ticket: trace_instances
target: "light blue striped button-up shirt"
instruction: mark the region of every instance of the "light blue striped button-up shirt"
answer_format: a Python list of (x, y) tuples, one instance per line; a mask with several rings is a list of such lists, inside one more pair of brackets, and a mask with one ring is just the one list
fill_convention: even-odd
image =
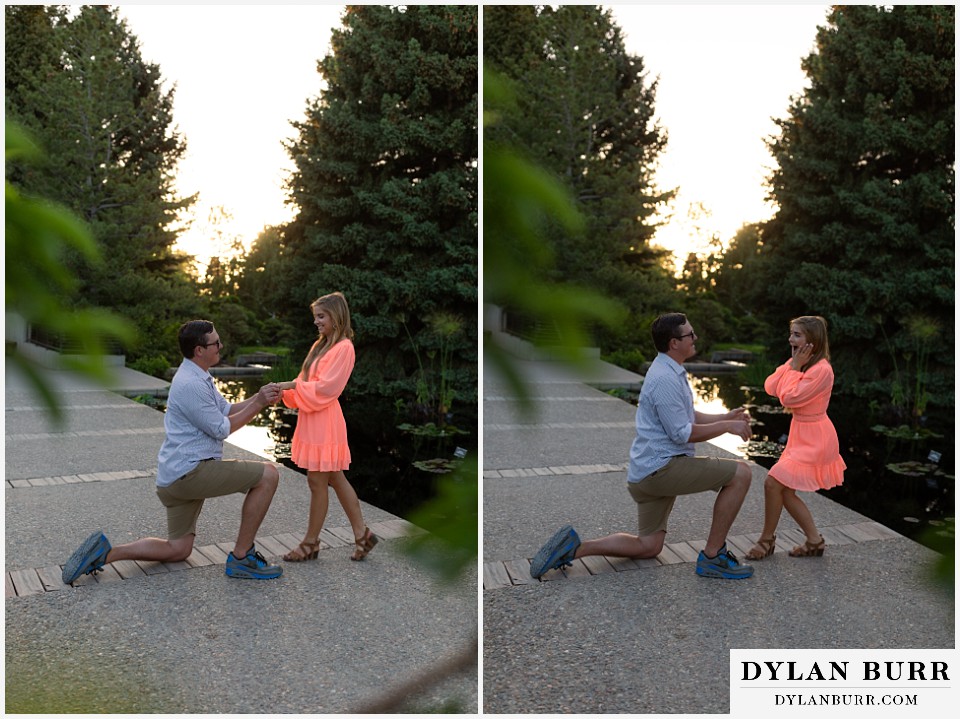
[(164, 421), (166, 436), (158, 455), (157, 486), (169, 486), (195, 468), (203, 459), (222, 459), (223, 442), (230, 433), (230, 422), (228, 418), (231, 406), (215, 386), (211, 375), (191, 360), (185, 358), (175, 374), (169, 390)]
[(694, 443), (688, 442), (695, 420), (692, 391), (685, 368), (664, 353), (659, 353), (646, 373), (641, 389), (636, 417), (636, 427), (637, 435), (631, 447), (627, 481), (635, 483), (664, 467), (674, 457), (682, 455), (694, 456)]

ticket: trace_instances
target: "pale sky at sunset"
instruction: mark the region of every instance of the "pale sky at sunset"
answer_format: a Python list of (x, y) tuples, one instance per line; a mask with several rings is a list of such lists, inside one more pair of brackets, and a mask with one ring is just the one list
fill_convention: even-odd
[(824, 25), (829, 5), (680, 5), (609, 4), (630, 53), (642, 56), (651, 79), (660, 76), (654, 109), (670, 139), (656, 178), (663, 188), (680, 187), (670, 227), (659, 229), (655, 242), (674, 250), (687, 246), (690, 230), (686, 210), (691, 203), (702, 202), (712, 215), (701, 223), (726, 243), (743, 223), (770, 218), (774, 209), (765, 203), (763, 181), (773, 163), (763, 139), (778, 132), (770, 117), (785, 118), (791, 95), (799, 95), (808, 84), (799, 62), (814, 49), (817, 25)]
[(239, 235), (248, 247), (263, 227), (292, 219), (292, 209), (286, 205), (282, 181), (293, 166), (281, 143), (295, 135), (289, 121), (303, 119), (307, 100), (321, 93), (322, 78), (316, 71), (316, 62), (327, 55), (332, 28), (340, 27), (341, 5), (138, 6), (120, 5), (120, 14), (141, 43), (143, 59), (160, 65), (165, 90), (176, 84), (173, 120), (187, 141), (187, 155), (179, 164), (177, 188), (183, 196), (199, 192), (192, 230), (180, 238), (182, 247), (203, 262), (218, 251), (205, 227), (210, 209), (221, 206), (235, 218), (225, 233)]
[[(178, 188), (182, 194), (201, 193), (194, 214), (194, 229), (181, 243), (203, 261), (217, 250), (205, 225), (211, 207), (223, 206), (235, 219), (227, 234), (239, 234), (248, 246), (263, 227), (292, 218), (281, 183), (292, 165), (280, 142), (294, 135), (288, 121), (302, 119), (307, 99), (321, 92), (321, 78), (315, 71), (316, 61), (327, 54), (331, 29), (340, 26), (341, 5), (120, 6), (120, 12), (140, 41), (144, 58), (159, 64), (168, 89), (175, 82), (174, 120), (187, 140), (188, 154), (179, 167)], [(670, 138), (657, 178), (662, 188), (680, 186), (670, 225), (660, 230), (655, 241), (675, 251), (689, 244), (688, 205), (701, 201), (712, 215), (701, 223), (727, 241), (743, 222), (766, 219), (773, 211), (764, 201), (763, 180), (772, 161), (762, 140), (777, 131), (770, 116), (784, 117), (790, 97), (806, 87), (799, 61), (813, 49), (817, 25), (827, 16), (828, 5), (653, 5), (608, 4), (624, 33), (628, 51), (642, 56), (651, 77), (660, 76), (655, 112)]]

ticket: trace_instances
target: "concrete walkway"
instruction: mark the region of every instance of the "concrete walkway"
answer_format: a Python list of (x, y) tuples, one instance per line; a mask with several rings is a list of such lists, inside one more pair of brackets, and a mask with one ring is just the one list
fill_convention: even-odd
[[(625, 487), (625, 469), (634, 432), (635, 407), (587, 385), (633, 385), (642, 379), (594, 359), (577, 375), (547, 361), (523, 361), (519, 367), (535, 400), (533, 413), (525, 414), (515, 396), (489, 367), (484, 374), (483, 569), (483, 711), (491, 713), (655, 713), (708, 714), (729, 712), (729, 651), (733, 648), (954, 648), (954, 600), (927, 581), (936, 553), (820, 495), (804, 496), (829, 545), (823, 558), (794, 559), (785, 554), (802, 536), (788, 514), (781, 520), (777, 553), (756, 565), (754, 578), (741, 581), (710, 580), (696, 576), (694, 561), (706, 538), (713, 502), (712, 493), (678, 498), (668, 529), (667, 546), (659, 558), (638, 561), (592, 557), (563, 572), (551, 571), (538, 581), (529, 578), (529, 560), (558, 527), (570, 522), (585, 539), (636, 529), (636, 509)], [(754, 464), (753, 486), (727, 541), (743, 556), (762, 527), (764, 469)], [(700, 444), (697, 453), (732, 456), (711, 444)]]
[[(384, 540), (365, 562), (350, 562), (353, 532), (333, 496), (323, 536), (326, 545), (317, 561), (284, 565), (284, 575), (276, 581), (257, 582), (228, 579), (222, 565), (236, 535), (242, 498), (238, 495), (209, 500), (200, 517), (195, 553), (184, 563), (123, 562), (67, 587), (60, 582), (60, 566), (90, 531), (102, 528), (114, 544), (166, 533), (165, 513), (154, 492), (156, 456), (163, 437), (162, 414), (119, 394), (161, 393), (167, 383), (126, 369), (116, 369), (112, 392), (60, 371), (45, 375), (66, 411), (66, 423), (55, 427), (17, 372), (5, 370), (5, 592), (6, 712), (11, 713), (332, 713), (360, 711), (385, 694), (426, 674), (433, 675), (477, 639), (477, 575), (473, 572), (453, 587), (440, 587), (431, 574), (403, 553), (407, 535), (420, 531), (401, 518), (364, 503), (364, 519)], [(281, 466), (281, 485), (256, 541), (267, 558), (281, 554), (302, 538), (310, 496), (303, 476)], [(422, 691), (408, 694), (401, 711), (478, 711), (476, 664)], [(227, 443), (225, 457), (257, 458)]]

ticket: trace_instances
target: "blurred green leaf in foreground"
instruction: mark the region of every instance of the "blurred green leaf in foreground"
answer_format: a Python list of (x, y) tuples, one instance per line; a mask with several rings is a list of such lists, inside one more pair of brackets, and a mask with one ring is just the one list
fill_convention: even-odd
[[(97, 245), (84, 223), (64, 207), (43, 199), (23, 195), (9, 180), (5, 180), (5, 193), (6, 311), (18, 314), (27, 323), (63, 337), (65, 342), (79, 353), (62, 356), (62, 367), (103, 383), (110, 379), (102, 358), (111, 342), (131, 343), (136, 331), (126, 321), (107, 311), (97, 308), (69, 310), (63, 301), (75, 288), (75, 279), (61, 260), (65, 252), (73, 251), (92, 264), (101, 260)], [(54, 419), (59, 422), (63, 416), (55, 397), (35, 365), (15, 348), (7, 349), (7, 359), (15, 369), (23, 373)], [(5, 127), (7, 168), (13, 162), (41, 162), (41, 152), (18, 126), (7, 121)]]
[[(543, 238), (543, 229), (552, 222), (570, 233), (584, 232), (584, 222), (569, 193), (558, 180), (502, 142), (484, 142), (484, 193), (483, 224), (484, 302), (512, 309), (554, 325), (565, 340), (564, 346), (557, 349), (557, 358), (575, 366), (584, 357), (578, 349), (590, 345), (587, 328), (591, 323), (600, 322), (613, 326), (624, 318), (625, 310), (621, 304), (586, 289), (551, 282), (547, 277), (554, 262), (553, 250)], [(514, 92), (508, 79), (488, 69), (484, 74), (484, 127), (495, 124), (501, 112), (514, 103)], [(511, 356), (494, 342), (484, 342), (484, 355), (505, 379), (521, 402), (526, 402), (526, 392)]]

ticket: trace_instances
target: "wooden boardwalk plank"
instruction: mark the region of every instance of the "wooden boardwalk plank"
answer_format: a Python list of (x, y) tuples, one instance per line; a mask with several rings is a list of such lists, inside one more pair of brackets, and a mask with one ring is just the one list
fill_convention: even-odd
[(619, 572), (636, 570), (640, 567), (634, 559), (625, 557), (606, 557), (607, 560), (614, 569), (615, 571)]
[[(686, 544), (688, 544), (699, 554), (699, 552), (705, 549), (706, 543), (706, 539), (696, 539), (694, 540), (687, 540)], [(730, 539), (728, 536), (728, 541)]]
[(867, 533), (872, 535), (878, 539), (891, 539), (903, 537), (899, 533), (883, 525), (873, 521), (855, 524), (857, 527)]
[(352, 530), (347, 530), (348, 539), (344, 539), (336, 534), (326, 529), (322, 529), (320, 535), (320, 540), (329, 547), (354, 546), (354, 539), (352, 534)]
[(42, 582), (35, 569), (26, 569), (24, 570), (15, 570), (10, 573), (11, 577), (17, 596), (24, 596), (36, 594), (41, 594), (45, 592)]
[(660, 562), (655, 558), (641, 558), (631, 560), (637, 565), (638, 569), (647, 569), (661, 566)]
[(854, 540), (849, 537), (845, 534), (841, 532), (835, 527), (822, 527), (820, 531), (828, 546), (839, 546), (853, 544)]
[(682, 563), (683, 560), (674, 552), (672, 550), (669, 545), (664, 545), (662, 551), (656, 558), (659, 563), (663, 565)]
[[(387, 526), (397, 532), (396, 538), (421, 535), (428, 533), (423, 529), (402, 518), (397, 519), (389, 520), (384, 522), (378, 523), (380, 527)], [(384, 538), (389, 538), (385, 534)], [(378, 531), (372, 530), (376, 533)]]
[(821, 534), (825, 539), (828, 545), (836, 544), (839, 545), (857, 544), (856, 540), (843, 531), (840, 526), (821, 528)]
[(263, 554), (268, 557), (281, 557), (289, 551), (285, 546), (274, 537), (266, 536), (257, 537), (258, 545), (264, 549)]
[[(285, 553), (294, 549), (297, 548), (300, 542), (300, 538), (291, 533), (282, 533), (284, 534), (274, 535), (275, 540), (285, 547)], [(322, 548), (327, 545), (323, 543), (321, 535), (321, 542)]]
[[(605, 557), (599, 556), (587, 556), (580, 559), (592, 575), (596, 575), (615, 572), (613, 566), (609, 563)], [(576, 561), (573, 563), (576, 565)]]
[(207, 566), (213, 565), (212, 561), (202, 553), (198, 551), (196, 547), (192, 547), (191, 554), (184, 560), (193, 568)]
[(97, 582), (93, 575), (89, 574), (85, 574), (87, 575), (82, 575), (72, 582), (71, 586), (75, 587), (79, 587), (93, 585), (97, 584)]
[(343, 545), (353, 545), (355, 541), (352, 528), (348, 527), (334, 527), (327, 530), (321, 530), (323, 531), (327, 531), (332, 535), (341, 541)]
[[(376, 523), (369, 527), (374, 534), (383, 539), (398, 539), (406, 536), (406, 529), (388, 520)], [(355, 540), (351, 527), (341, 527), (339, 528), (332, 528), (330, 531), (344, 541), (353, 544)]]
[(5, 598), (16, 597), (16, 591), (14, 586), (12, 580), (10, 573), (6, 571), (5, 576)]
[(146, 576), (146, 572), (133, 560), (120, 560), (107, 565), (114, 567), (120, 576), (124, 579), (128, 579)]
[(96, 582), (99, 584), (109, 584), (109, 583), (122, 581), (123, 577), (119, 574), (114, 562), (103, 566), (102, 570), (95, 575)]
[(62, 569), (58, 564), (52, 566), (44, 567), (37, 570), (38, 575), (46, 592), (63, 590), (67, 585), (63, 584), (62, 579)]
[(842, 532), (858, 543), (871, 540), (875, 537), (861, 529), (856, 525), (850, 524), (852, 525), (844, 525), (838, 528)]
[(394, 520), (402, 524), (407, 536), (421, 536), (429, 533), (427, 530), (404, 519)]
[(206, 546), (197, 547), (197, 551), (204, 555), (215, 564), (225, 564), (227, 559), (227, 553), (226, 553), (216, 545), (204, 545)]
[(680, 557), (683, 562), (696, 562), (698, 557), (698, 552), (685, 542), (678, 542), (667, 545), (676, 555)]
[(567, 576), (566, 574), (557, 569), (551, 569), (544, 573), (538, 580), (542, 582), (566, 580)]
[(502, 562), (497, 561), (483, 564), (483, 589), (493, 589), (512, 586), (512, 583)]
[(190, 568), (190, 565), (185, 561), (179, 561), (175, 562), (163, 562), (163, 565), (171, 572), (185, 570)]
[[(563, 570), (569, 578), (592, 576), (593, 574), (584, 559), (574, 559), (571, 567), (565, 567)], [(612, 567), (608, 562), (604, 561), (604, 563), (610, 568), (605, 571), (612, 571)]]
[(530, 575), (530, 561), (527, 559), (513, 560), (505, 561), (504, 566), (513, 585), (522, 585), (532, 583), (536, 581)]
[(789, 528), (778, 532), (777, 546), (788, 552), (797, 545), (801, 545), (807, 540), (802, 530), (795, 528)]
[(134, 560), (139, 568), (148, 576), (158, 574), (169, 573), (169, 569), (160, 562), (159, 561), (145, 560)]
[[(741, 560), (753, 546), (755, 542), (750, 541), (745, 535), (736, 535), (732, 536), (728, 536), (726, 542), (734, 551)], [(703, 550), (705, 544), (705, 540), (698, 540), (698, 544), (702, 544), (703, 546), (698, 547), (698, 552)], [(691, 546), (694, 544), (691, 541)]]

